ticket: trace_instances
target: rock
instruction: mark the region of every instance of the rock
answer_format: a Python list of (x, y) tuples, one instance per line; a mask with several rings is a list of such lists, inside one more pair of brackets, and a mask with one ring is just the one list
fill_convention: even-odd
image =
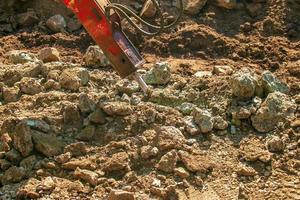
[(88, 95), (85, 93), (81, 93), (79, 97), (79, 102), (78, 106), (81, 112), (82, 113), (86, 114), (91, 113), (95, 105), (94, 105), (93, 101), (89, 99)]
[(35, 55), (30, 53), (26, 51), (18, 50), (13, 50), (9, 52), (7, 53), (9, 54), (7, 54), (11, 63), (16, 64), (24, 64), (24, 63), (37, 61), (37, 59)]
[(63, 143), (58, 139), (55, 136), (44, 134), (37, 132), (33, 132), (32, 137), (33, 135), (33, 140), (35, 149), (39, 152), (48, 157), (50, 157), (58, 155), (62, 153)]
[(219, 116), (215, 117), (213, 119), (213, 125), (214, 129), (220, 130), (224, 130), (228, 128), (228, 122), (221, 117)]
[(225, 75), (231, 75), (233, 72), (233, 70), (230, 66), (226, 65), (217, 65), (213, 67), (213, 74), (220, 75), (218, 76)]
[(69, 161), (63, 164), (62, 167), (64, 169), (71, 170), (75, 170), (78, 166), (81, 169), (86, 169), (94, 171), (96, 168), (97, 170), (97, 165), (92, 160), (88, 158), (84, 158), (86, 159), (80, 159), (82, 160), (76, 159), (72, 159)]
[(28, 12), (18, 14), (17, 17), (17, 21), (20, 26), (25, 27), (31, 26), (35, 24), (39, 21), (39, 19), (34, 11), (26, 11)]
[(30, 178), (23, 186), (18, 189), (17, 194), (17, 198), (20, 199), (25, 199), (27, 198), (32, 199), (36, 199), (40, 197), (40, 195), (36, 192), (36, 188), (37, 186), (40, 182), (39, 180), (32, 178)]
[(63, 114), (64, 124), (67, 125), (79, 127), (81, 124), (81, 117), (78, 109), (76, 105), (74, 104), (67, 104), (63, 109)]
[(157, 9), (154, 4), (151, 0), (146, 0), (140, 13), (141, 18), (142, 17), (145, 17), (149, 18), (154, 17), (157, 11)]
[(161, 158), (157, 165), (157, 169), (167, 173), (169, 173), (173, 172), (177, 162), (178, 158), (176, 150), (171, 150), (163, 156)]
[(71, 159), (72, 155), (70, 152), (67, 152), (65, 153), (55, 157), (55, 161), (61, 164), (63, 164), (67, 162)]
[(14, 148), (20, 152), (23, 157), (29, 156), (33, 149), (32, 136), (32, 135), (30, 127), (25, 124), (24, 122), (20, 122), (16, 127), (14, 136), (13, 137)]
[(31, 171), (36, 163), (37, 161), (37, 159), (35, 155), (31, 155), (33, 156), (30, 156), (24, 159), (20, 162), (20, 167), (22, 167), (27, 171)]
[(96, 186), (98, 182), (98, 176), (100, 176), (96, 173), (89, 170), (84, 170), (83, 168), (83, 170), (79, 168), (76, 168), (75, 172), (74, 173), (75, 178), (77, 178), (87, 182), (88, 183), (93, 186)]
[(185, 100), (187, 99), (179, 97), (177, 92), (171, 89), (154, 89), (150, 95), (149, 101), (157, 104), (171, 107), (175, 107), (180, 105), (185, 102), (187, 101)]
[(83, 60), (86, 66), (93, 67), (93, 68), (102, 67), (106, 67), (110, 65), (110, 63), (106, 56), (105, 56), (103, 52), (99, 47), (100, 46), (89, 46), (83, 58)]
[[(192, 15), (195, 15), (199, 13), (202, 8), (206, 5), (207, 1), (208, 0), (183, 0), (183, 4), (185, 13)], [(175, 1), (178, 3), (176, 4), (179, 9), (180, 7), (179, 1)]]
[(148, 145), (147, 146), (143, 146), (141, 147), (141, 151), (140, 153), (142, 158), (145, 159), (149, 159), (151, 157), (155, 157), (158, 153), (159, 151), (157, 147), (153, 147)]
[(8, 169), (10, 166), (11, 168), (11, 163), (4, 159), (0, 159), (0, 169), (4, 171)]
[(237, 107), (235, 108), (234, 108), (231, 114), (232, 114), (232, 118), (235, 119), (248, 119), (251, 115), (250, 109), (249, 111), (247, 108), (243, 107)]
[(79, 156), (86, 155), (88, 151), (88, 146), (83, 142), (75, 142), (77, 143), (73, 143), (66, 146), (64, 150), (65, 153), (68, 152), (72, 153), (70, 154), (74, 156)]
[(296, 108), (296, 104), (286, 95), (282, 93), (278, 92), (274, 92), (269, 94), (258, 110), (255, 115), (251, 117), (252, 124), (257, 131), (262, 132), (267, 132), (271, 131), (275, 129), (279, 122), (283, 122), (289, 118), (293, 118)]
[(200, 78), (207, 77), (211, 77), (212, 76), (212, 72), (208, 71), (199, 71), (197, 72), (192, 76)]
[(15, 86), (13, 87), (8, 87), (10, 88), (4, 87), (3, 88), (2, 94), (3, 98), (3, 99), (5, 103), (15, 102), (18, 101), (20, 95), (20, 91), (19, 87)]
[(26, 175), (26, 172), (24, 168), (20, 167), (13, 166), (11, 167), (7, 170), (5, 172), (2, 178), (2, 184), (4, 185), (12, 183), (16, 183), (20, 182)]
[(20, 154), (17, 150), (13, 149), (10, 150), (10, 151), (5, 154), (6, 159), (10, 161), (12, 164), (17, 165), (18, 165), (22, 158)]
[(247, 69), (243, 69), (233, 74), (231, 78), (231, 85), (233, 93), (235, 96), (242, 100), (247, 100), (253, 97), (255, 94), (257, 88), (258, 82), (257, 77), (251, 72)]
[(126, 191), (120, 190), (112, 190), (109, 195), (108, 198), (108, 200), (135, 200), (134, 194), (135, 193)]
[(46, 23), (47, 27), (52, 31), (56, 33), (59, 32), (64, 32), (67, 25), (65, 20), (63, 16), (59, 15), (55, 15), (51, 17), (46, 21)]
[(40, 182), (37, 186), (36, 188), (37, 192), (42, 191), (53, 191), (55, 189), (56, 185), (56, 184), (52, 178), (53, 177), (48, 176), (50, 177), (47, 177)]
[(254, 176), (258, 174), (252, 167), (244, 165), (245, 164), (240, 164), (235, 168), (237, 169), (235, 169), (238, 175), (243, 176)]
[(276, 91), (279, 92), (284, 93), (288, 93), (289, 91), (289, 86), (279, 80), (269, 71), (264, 71), (262, 75), (262, 81), (265, 93), (268, 94)]
[(199, 127), (200, 131), (203, 133), (207, 133), (213, 130), (213, 119), (211, 115), (211, 113), (206, 110), (203, 110), (199, 108), (195, 108), (192, 113), (193, 118), (195, 122)]
[(213, 0), (212, 2), (218, 6), (223, 8), (230, 9), (236, 8), (238, 7), (237, 0)]
[(285, 144), (281, 138), (277, 136), (271, 136), (271, 137), (267, 139), (266, 144), (267, 149), (271, 152), (282, 152), (284, 150), (285, 146)]
[(51, 131), (51, 129), (49, 125), (49, 123), (48, 125), (45, 121), (38, 119), (25, 119), (27, 120), (23, 120), (26, 125), (28, 126), (32, 129), (47, 133)]
[(215, 165), (207, 156), (203, 155), (194, 155), (190, 154), (187, 152), (183, 151), (179, 151), (179, 155), (180, 161), (182, 161), (185, 166), (188, 170), (192, 172), (196, 172), (205, 173), (212, 169)]
[(43, 86), (39, 83), (37, 79), (27, 77), (23, 77), (25, 78), (22, 78), (19, 84), (20, 89), (22, 93), (30, 95), (34, 95), (39, 93), (43, 91), (44, 90)]
[(193, 110), (193, 109), (197, 106), (191, 103), (185, 102), (183, 103), (179, 106), (178, 107), (179, 111), (183, 114), (186, 115), (190, 115)]
[(113, 116), (117, 115), (122, 116), (130, 115), (133, 111), (130, 105), (130, 104), (123, 102), (107, 102), (102, 108), (106, 114)]
[(128, 170), (129, 166), (129, 159), (128, 154), (124, 152), (119, 152), (121, 153), (116, 153), (111, 156), (104, 165), (104, 166), (103, 170), (106, 171), (111, 172), (109, 171), (124, 170)]
[(130, 81), (126, 79), (121, 79), (123, 80), (118, 81), (116, 85), (118, 90), (120, 93), (124, 93), (128, 95), (132, 95), (134, 93), (139, 91), (140, 89), (138, 83), (135, 81)]
[(184, 118), (185, 128), (185, 129), (190, 135), (195, 136), (193, 135), (197, 135), (201, 132), (200, 131), (196, 123), (194, 122), (193, 118), (194, 117), (188, 116)]
[(78, 30), (81, 29), (82, 25), (77, 19), (70, 19), (67, 24), (67, 27), (69, 31), (73, 32)]
[(174, 173), (181, 178), (184, 179), (188, 178), (190, 175), (183, 167), (179, 167), (174, 169)]
[(170, 65), (168, 62), (161, 62), (155, 64), (150, 71), (146, 72), (146, 74), (142, 76), (147, 84), (158, 85), (163, 85), (167, 84), (170, 80), (171, 76)]
[(51, 62), (60, 61), (60, 55), (59, 51), (55, 48), (51, 47), (46, 47), (42, 49), (41, 49), (38, 54), (38, 58), (44, 62), (44, 63)]
[(172, 126), (162, 126), (156, 128), (156, 132), (158, 140), (158, 145), (160, 150), (166, 150), (180, 147), (181, 145), (185, 143), (185, 138), (181, 131), (177, 128)]
[(87, 126), (83, 129), (81, 131), (76, 137), (76, 139), (81, 140), (88, 141), (92, 139), (95, 133), (96, 127), (92, 125), (89, 125)]
[(89, 74), (87, 70), (83, 68), (68, 68), (70, 69), (65, 69), (61, 74), (59, 80), (59, 82), (62, 88), (67, 89), (73, 91), (78, 91), (79, 88), (88, 84), (90, 78)]
[(106, 122), (106, 115), (103, 111), (102, 109), (98, 108), (94, 111), (94, 112), (89, 115), (88, 118), (92, 123), (99, 124), (105, 124)]

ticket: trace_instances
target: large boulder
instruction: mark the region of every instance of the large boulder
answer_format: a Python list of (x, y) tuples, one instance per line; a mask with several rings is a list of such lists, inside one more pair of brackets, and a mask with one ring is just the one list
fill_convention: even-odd
[(278, 92), (274, 92), (269, 94), (266, 99), (256, 113), (251, 119), (253, 127), (258, 131), (261, 132), (267, 132), (271, 131), (275, 129), (279, 122), (283, 122), (287, 119), (293, 117), (296, 109), (296, 104), (286, 95), (282, 93)]

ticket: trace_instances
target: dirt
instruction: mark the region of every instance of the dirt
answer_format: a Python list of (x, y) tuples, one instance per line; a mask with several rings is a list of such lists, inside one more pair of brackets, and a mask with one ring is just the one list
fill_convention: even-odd
[[(118, 75), (109, 67), (90, 68), (84, 65), (83, 57), (88, 47), (95, 44), (82, 27), (78, 30), (53, 33), (46, 27), (46, 20), (53, 15), (62, 14), (67, 21), (75, 19), (72, 13), (57, 2), (37, 1), (18, 1), (12, 6), (0, 8), (0, 27), (10, 24), (13, 28), (11, 32), (0, 29), (0, 132), (0, 199), (164, 199), (168, 200), (203, 199), (300, 199), (300, 122), (300, 1), (277, 0), (261, 1), (249, 1), (235, 9), (222, 8), (209, 0), (196, 16), (185, 14), (177, 26), (154, 37), (143, 36), (129, 27), (123, 28), (147, 62), (143, 67), (147, 74), (156, 62), (165, 61), (169, 63), (171, 75), (167, 84), (151, 86), (154, 92), (150, 96), (146, 96), (131, 85), (124, 84)], [(278, 80), (289, 87), (289, 91), (285, 94), (289, 113), (294, 112), (293, 119), (288, 115), (275, 117), (280, 121), (273, 130), (263, 133), (254, 128), (251, 119), (264, 104), (254, 104), (255, 96), (263, 102), (268, 95), (266, 91), (250, 95), (252, 99), (242, 100), (232, 94), (232, 74), (246, 67), (260, 78), (265, 70), (271, 71)], [(22, 50), (36, 55), (45, 47), (55, 47), (60, 54), (60, 61), (51, 63), (29, 63), (14, 65), (7, 54), (10, 50)], [(15, 22), (18, 14), (25, 12), (29, 8), (34, 10), (39, 18), (38, 22), (28, 27), (21, 27)], [(187, 102), (201, 109), (209, 110), (197, 122), (194, 111), (183, 111), (178, 107)], [(246, 108), (246, 117), (234, 118), (231, 111)], [(232, 71), (216, 74), (215, 66), (230, 66)], [(211, 73), (200, 78), (194, 75), (198, 71)], [(165, 9), (174, 15), (174, 10), (167, 1)], [(202, 126), (208, 126), (209, 132), (201, 132)], [(222, 125), (216, 126), (216, 116)], [(132, 5), (137, 2), (125, 1)], [(273, 112), (281, 112), (280, 107)]]

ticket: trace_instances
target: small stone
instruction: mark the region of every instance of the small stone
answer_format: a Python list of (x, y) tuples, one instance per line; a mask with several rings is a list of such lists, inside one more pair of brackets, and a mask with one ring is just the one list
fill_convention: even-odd
[(43, 91), (44, 89), (42, 85), (41, 85), (37, 79), (27, 77), (23, 77), (25, 78), (22, 78), (19, 84), (20, 89), (22, 93), (30, 95), (34, 95), (39, 93)]
[(192, 76), (194, 76), (200, 78), (207, 77), (211, 77), (212, 76), (212, 72), (210, 71), (199, 71), (197, 72)]
[(76, 105), (74, 104), (67, 104), (63, 110), (63, 114), (64, 124), (72, 126), (76, 126), (76, 127), (80, 126), (81, 122), (81, 117), (78, 109)]
[(55, 189), (56, 185), (52, 178), (53, 177), (47, 177), (43, 180), (42, 180), (40, 184), (39, 183), (36, 190), (39, 191), (53, 191)]
[(247, 100), (253, 97), (257, 88), (258, 82), (257, 77), (251, 72), (247, 69), (243, 69), (233, 74), (231, 80), (231, 84), (232, 90), (234, 95), (240, 99), (245, 100)]
[(284, 150), (285, 146), (285, 144), (281, 138), (277, 136), (271, 136), (271, 137), (267, 139), (266, 144), (267, 149), (271, 152), (282, 152)]
[(113, 116), (117, 115), (122, 116), (130, 115), (133, 111), (130, 105), (130, 104), (123, 102), (108, 102), (110, 103), (106, 103), (102, 108), (106, 114)]
[(157, 11), (157, 9), (154, 4), (151, 0), (146, 0), (140, 13), (140, 16), (149, 18), (154, 17)]
[(237, 107), (239, 108), (234, 109), (234, 111), (232, 111), (232, 118), (235, 119), (248, 119), (251, 115), (250, 109), (249, 111), (247, 108), (241, 107)]
[(0, 166), (1, 170), (5, 171), (6, 170), (10, 167), (11, 167), (11, 163), (4, 159), (0, 159)]
[(37, 161), (37, 159), (35, 155), (31, 155), (33, 156), (30, 156), (24, 159), (20, 162), (20, 167), (23, 167), (26, 171), (30, 171), (32, 170), (34, 166)]
[(264, 71), (262, 75), (262, 80), (264, 89), (266, 94), (268, 94), (276, 91), (279, 92), (283, 93), (287, 93), (289, 92), (289, 88), (286, 84), (282, 82), (278, 79), (269, 71)]
[(125, 169), (126, 171), (129, 167), (129, 159), (128, 154), (124, 152), (119, 152), (121, 153), (116, 153), (111, 156), (104, 165), (104, 171), (106, 171), (111, 172), (109, 171), (123, 170)]
[(26, 172), (24, 168), (20, 167), (13, 166), (11, 167), (7, 170), (5, 172), (2, 178), (2, 184), (5, 185), (11, 183), (16, 183), (20, 182), (26, 175)]
[(171, 151), (167, 153), (163, 156), (161, 158), (157, 165), (157, 169), (158, 169), (164, 172), (169, 173), (173, 172), (177, 162), (178, 158), (176, 150), (171, 150)]
[(78, 91), (81, 86), (83, 86), (87, 85), (90, 79), (90, 77), (88, 72), (86, 69), (78, 67), (79, 68), (70, 68), (63, 70), (63, 71), (60, 76), (59, 81), (60, 84), (62, 88), (73, 91)]
[(56, 33), (59, 32), (64, 32), (67, 25), (65, 20), (63, 16), (59, 15), (55, 15), (51, 17), (46, 21), (46, 23), (47, 27), (52, 31)]
[(83, 58), (85, 65), (91, 67), (95, 68), (100, 67), (106, 67), (110, 65), (110, 63), (106, 56), (105, 56), (103, 52), (99, 47), (100, 46), (89, 46)]
[(96, 127), (92, 125), (88, 125), (88, 126), (81, 130), (81, 131), (76, 137), (76, 139), (81, 140), (88, 141), (92, 139), (95, 133)]
[(166, 150), (175, 148), (179, 148), (181, 145), (185, 143), (185, 138), (181, 131), (177, 128), (172, 126), (160, 126), (162, 127), (157, 127), (156, 132), (158, 140), (158, 146), (160, 150)]
[(14, 64), (24, 64), (24, 63), (37, 61), (37, 59), (34, 54), (32, 54), (26, 51), (18, 50), (13, 50), (11, 51), (7, 54), (9, 58), (10, 62), (12, 62)]
[(258, 174), (252, 167), (244, 165), (245, 164), (239, 164), (236, 169), (237, 174), (241, 176), (254, 176)]
[(17, 21), (20, 26), (25, 27), (31, 26), (35, 24), (39, 21), (39, 19), (34, 11), (26, 11), (28, 12), (18, 14), (17, 17)]
[(236, 0), (217, 0), (213, 2), (216, 2), (216, 5), (223, 8), (230, 9), (237, 8), (238, 6), (237, 2), (239, 1)]
[(109, 195), (108, 198), (108, 200), (135, 200), (134, 194), (133, 192), (129, 192), (121, 190), (112, 190)]
[(92, 112), (94, 106), (94, 102), (93, 104), (92, 99), (91, 101), (86, 93), (81, 93), (79, 97), (79, 102), (78, 106), (81, 112), (82, 113), (86, 114)]
[(182, 114), (186, 115), (190, 115), (193, 110), (193, 109), (197, 106), (191, 103), (185, 102), (183, 103), (179, 106), (178, 107), (178, 108)]
[(175, 174), (181, 178), (184, 179), (188, 178), (190, 175), (184, 168), (180, 167), (179, 168), (175, 168), (174, 171)]
[(96, 173), (89, 170), (84, 170), (83, 168), (83, 170), (79, 168), (76, 168), (75, 173), (74, 171), (74, 176), (77, 178), (82, 180), (85, 181), (93, 186), (96, 186), (98, 182), (98, 177), (100, 176)]
[(134, 93), (139, 91), (140, 89), (138, 83), (134, 81), (130, 81), (126, 79), (121, 79), (123, 80), (118, 81), (116, 85), (118, 90), (120, 93), (124, 93), (128, 95), (132, 95)]
[(32, 134), (33, 138), (34, 146), (37, 151), (48, 157), (50, 157), (61, 154), (62, 153), (63, 143), (58, 139), (54, 136), (40, 133), (39, 132), (35, 132)]
[(199, 187), (203, 187), (204, 182), (203, 181), (201, 177), (199, 176), (195, 176), (195, 184)]
[(257, 131), (262, 132), (267, 132), (271, 131), (275, 129), (279, 122), (283, 122), (288, 119), (294, 117), (294, 114), (296, 110), (296, 104), (286, 95), (282, 93), (278, 92), (274, 92), (269, 94), (258, 110), (255, 115), (251, 117), (252, 124)]
[(24, 122), (20, 122), (16, 127), (13, 141), (14, 142), (14, 146), (22, 155), (24, 157), (28, 156), (32, 151), (33, 150), (32, 135), (30, 127), (25, 124)]
[[(195, 15), (199, 13), (202, 8), (206, 5), (207, 1), (208, 0), (184, 0), (183, 3), (185, 13), (192, 15)], [(180, 8), (180, 4), (179, 2), (181, 1), (176, 1), (176, 5), (179, 9)]]
[(231, 67), (227, 65), (217, 65), (213, 67), (213, 73), (220, 76), (225, 75), (230, 75), (234, 72), (233, 71), (232, 67)]
[(40, 197), (40, 195), (36, 192), (36, 188), (39, 183), (41, 182), (36, 179), (32, 178), (30, 178), (23, 186), (18, 189), (17, 194), (17, 199), (25, 199), (27, 198), (32, 199), (36, 199)]
[(203, 110), (199, 108), (195, 108), (192, 113), (193, 118), (195, 122), (199, 127), (201, 132), (203, 133), (207, 133), (213, 130), (213, 119), (210, 112), (206, 110)]
[(106, 122), (106, 115), (103, 111), (102, 109), (98, 108), (94, 111), (94, 112), (89, 115), (88, 118), (92, 123), (99, 124), (105, 124)]
[(179, 155), (180, 161), (182, 161), (185, 166), (189, 171), (194, 172), (205, 173), (212, 169), (215, 165), (209, 158), (204, 155), (194, 155), (190, 154), (187, 152), (183, 151), (179, 151)]
[(215, 117), (213, 119), (213, 125), (214, 129), (220, 130), (224, 130), (228, 128), (228, 122), (221, 117), (219, 116)]
[(149, 146), (142, 146), (141, 149), (141, 153), (140, 153), (142, 158), (145, 159), (149, 159), (147, 158), (153, 157), (157, 155), (159, 151), (157, 147), (153, 147), (148, 145)]
[(5, 154), (6, 159), (10, 161), (12, 164), (17, 165), (18, 165), (22, 158), (20, 154), (17, 150), (13, 149), (11, 150)]
[(197, 135), (201, 132), (200, 131), (196, 123), (194, 122), (193, 118), (194, 117), (188, 116), (184, 118), (185, 128), (185, 129), (190, 135), (195, 136), (193, 135)]
[(50, 47), (46, 47), (46, 48), (41, 49), (38, 54), (38, 58), (44, 62), (44, 63), (51, 62), (60, 61), (60, 55), (59, 51), (55, 48)]
[(55, 161), (61, 164), (63, 164), (67, 162), (71, 159), (72, 155), (70, 152), (67, 152), (65, 153), (55, 157)]
[(171, 76), (170, 65), (168, 62), (161, 62), (155, 64), (150, 71), (146, 72), (146, 74), (142, 76), (147, 84), (156, 85), (163, 85), (167, 84), (170, 80)]
[(88, 146), (83, 142), (78, 142), (70, 144), (65, 147), (64, 152), (69, 152), (72, 154), (70, 155), (77, 156), (81, 156), (87, 154), (88, 150)]
[(20, 95), (20, 91), (19, 87), (15, 86), (14, 87), (6, 88), (8, 87), (3, 87), (2, 92), (3, 99), (5, 103), (15, 102), (18, 101)]

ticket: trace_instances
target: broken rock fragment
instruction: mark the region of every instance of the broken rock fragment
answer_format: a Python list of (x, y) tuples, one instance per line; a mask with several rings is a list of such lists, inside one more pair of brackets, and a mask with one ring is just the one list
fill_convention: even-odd
[(39, 152), (48, 157), (50, 157), (58, 155), (62, 153), (63, 145), (63, 144), (59, 139), (54, 136), (45, 134), (38, 132), (33, 132), (32, 137), (33, 135), (33, 140), (35, 149)]
[[(194, 15), (198, 14), (202, 8), (206, 5), (207, 1), (208, 0), (184, 0), (183, 2), (184, 10), (187, 14)], [(177, 3), (177, 7), (180, 8), (180, 5), (178, 0)]]
[(289, 88), (286, 84), (282, 82), (269, 71), (265, 71), (264, 73), (263, 71), (262, 78), (263, 86), (266, 94), (268, 94), (276, 91), (279, 92), (284, 93), (288, 93), (289, 89)]
[(38, 58), (41, 60), (45, 63), (49, 62), (60, 61), (60, 55), (59, 51), (55, 48), (50, 47), (46, 47), (46, 48), (41, 49), (38, 54)]
[(127, 170), (129, 167), (129, 159), (128, 154), (124, 152), (120, 152), (120, 153), (113, 154), (111, 158), (110, 157), (104, 165), (104, 171), (109, 171), (107, 172), (118, 170)]
[(214, 168), (215, 164), (205, 155), (194, 155), (190, 154), (187, 152), (183, 151), (179, 151), (179, 157), (180, 159), (188, 170), (192, 172), (198, 172), (205, 173)]
[(58, 32), (64, 32), (67, 25), (67, 24), (63, 16), (61, 15), (55, 15), (51, 17), (46, 21), (46, 23), (47, 27), (53, 32), (57, 33)]
[(78, 168), (77, 167), (74, 173), (74, 176), (77, 178), (82, 180), (85, 181), (93, 186), (96, 186), (98, 182), (98, 176), (100, 176), (96, 173), (92, 171)]
[(213, 118), (210, 112), (206, 110), (203, 110), (199, 108), (194, 108), (194, 109), (192, 113), (193, 118), (195, 122), (199, 127), (199, 128), (202, 133), (207, 133), (213, 130)]
[(13, 50), (9, 52), (8, 55), (10, 62), (12, 62), (14, 64), (24, 64), (24, 63), (37, 61), (37, 59), (34, 54), (30, 53), (26, 51), (18, 50)]
[(44, 89), (42, 85), (41, 85), (37, 79), (26, 77), (23, 77), (19, 83), (19, 86), (22, 93), (26, 94), (31, 95), (37, 94), (43, 91)]
[(5, 172), (2, 178), (2, 184), (4, 185), (12, 183), (16, 183), (21, 181), (26, 176), (26, 172), (24, 168), (20, 167), (13, 166), (11, 167), (7, 170)]
[(289, 118), (293, 118), (296, 108), (296, 104), (286, 95), (282, 93), (278, 92), (274, 92), (269, 94), (258, 110), (255, 115), (251, 117), (252, 124), (257, 131), (262, 132), (267, 132), (271, 131), (275, 129), (279, 122), (283, 122)]
[(171, 150), (171, 151), (162, 156), (160, 160), (157, 165), (157, 169), (161, 170), (161, 171), (169, 173), (173, 172), (177, 162), (178, 158), (176, 150)]
[(170, 65), (168, 62), (158, 62), (160, 63), (156, 63), (143, 77), (145, 81), (147, 84), (158, 85), (163, 85), (167, 84), (170, 80), (171, 76)]
[(126, 191), (120, 190), (112, 190), (109, 195), (108, 200), (135, 200), (134, 193)]
[(99, 67), (106, 67), (110, 65), (109, 61), (106, 56), (105, 56), (103, 52), (99, 47), (100, 46), (89, 46), (83, 58), (84, 62), (86, 65), (87, 66), (96, 68)]
[(158, 140), (158, 143), (159, 149), (164, 150), (171, 149), (179, 147), (183, 144), (185, 143), (185, 138), (181, 131), (177, 128), (172, 126), (164, 126), (156, 128), (156, 132)]
[(130, 115), (133, 111), (130, 105), (130, 104), (123, 102), (107, 102), (102, 108), (106, 114), (113, 116), (117, 115), (122, 116)]
[(33, 150), (32, 135), (30, 127), (25, 124), (24, 122), (20, 122), (16, 127), (14, 136), (13, 140), (14, 146), (21, 154), (24, 157), (28, 156), (31, 152)]

